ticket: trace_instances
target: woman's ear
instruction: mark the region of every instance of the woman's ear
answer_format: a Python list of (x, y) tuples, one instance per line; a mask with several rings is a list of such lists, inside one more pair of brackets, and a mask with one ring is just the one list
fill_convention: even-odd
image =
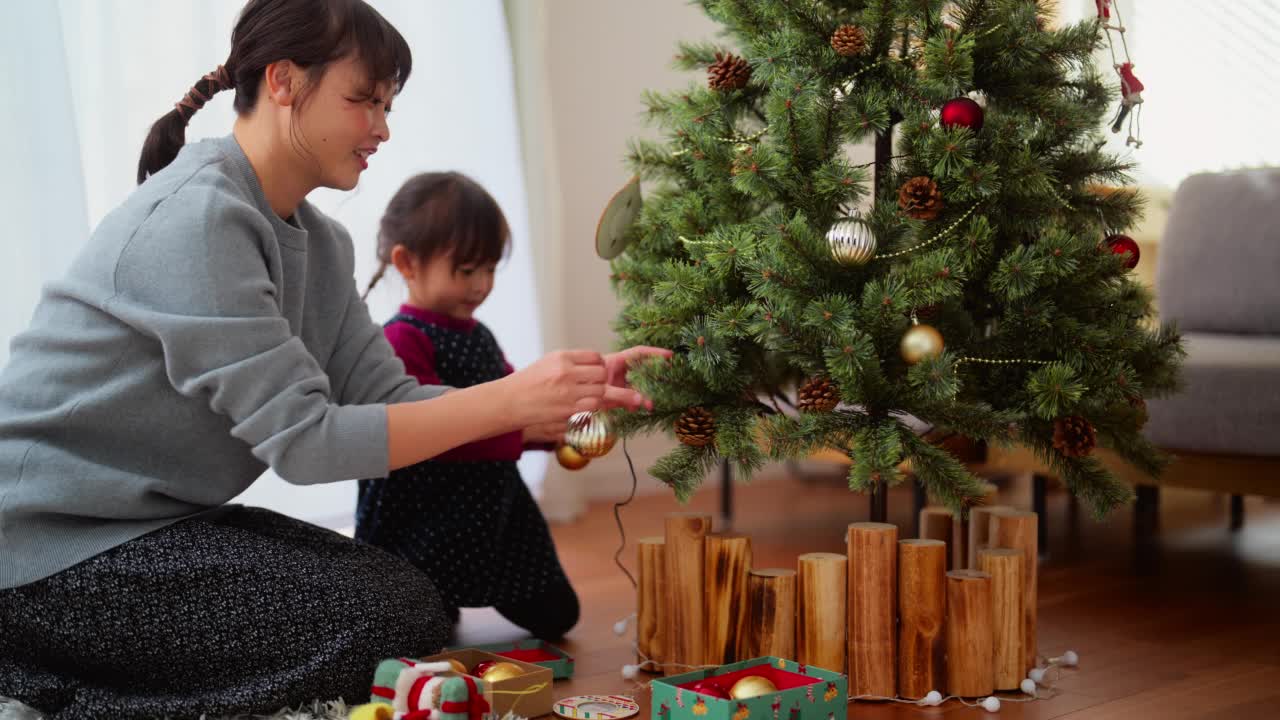
[(268, 97), (277, 105), (284, 107), (292, 105), (297, 98), (304, 78), (299, 67), (289, 60), (283, 60), (269, 64), (264, 71), (265, 86)]
[(414, 257), (404, 245), (398, 244), (392, 248), (390, 259), (392, 264), (406, 281), (413, 279), (417, 269), (417, 264)]

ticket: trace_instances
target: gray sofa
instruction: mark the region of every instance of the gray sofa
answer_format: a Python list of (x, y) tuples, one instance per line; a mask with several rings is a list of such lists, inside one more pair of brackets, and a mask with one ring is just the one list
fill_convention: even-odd
[(1189, 176), (1177, 189), (1158, 254), (1157, 291), (1161, 319), (1176, 322), (1183, 333), (1188, 354), (1184, 366), (1185, 390), (1175, 396), (1152, 400), (1146, 434), (1152, 441), (1170, 450), (1280, 457), (1280, 168)]
[[(1280, 495), (1280, 169), (1260, 169), (1198, 175), (1187, 178), (1175, 193), (1157, 261), (1157, 295), (1161, 319), (1178, 323), (1188, 354), (1183, 367), (1185, 389), (1172, 397), (1149, 400), (1150, 419), (1145, 429), (1147, 437), (1176, 456), (1159, 483), (1213, 489), (1232, 494), (1233, 526), (1241, 524), (1242, 494)], [(1155, 493), (1137, 477), (1139, 485), (1139, 512), (1154, 512)]]

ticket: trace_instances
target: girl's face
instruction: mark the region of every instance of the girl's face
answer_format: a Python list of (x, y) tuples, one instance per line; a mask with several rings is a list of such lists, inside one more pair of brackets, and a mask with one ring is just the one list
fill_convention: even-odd
[(474, 312), (487, 297), (493, 288), (496, 266), (493, 262), (464, 265), (455, 268), (452, 253), (438, 255), (426, 260), (412, 256), (403, 246), (397, 245), (392, 251), (392, 260), (404, 279), (409, 291), (409, 301), (412, 305), (460, 319), (471, 319)]
[(369, 89), (364, 68), (356, 59), (350, 57), (331, 63), (317, 85), (311, 90), (296, 118), (297, 127), (294, 140), (302, 145), (301, 153), (303, 166), (317, 175), (314, 179), (315, 185), (343, 190), (353, 190), (380, 144), (389, 140), (390, 134), (387, 119), (391, 106), (393, 88), (385, 82)]

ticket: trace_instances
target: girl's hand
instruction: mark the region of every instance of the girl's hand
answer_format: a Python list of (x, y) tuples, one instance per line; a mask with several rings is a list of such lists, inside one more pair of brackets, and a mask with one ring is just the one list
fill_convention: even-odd
[(567, 423), (560, 421), (536, 425), (523, 429), (523, 443), (528, 444), (554, 444), (558, 445), (564, 443), (564, 436), (567, 429)]
[(603, 356), (603, 360), (607, 373), (606, 384), (605, 407), (625, 407), (632, 410), (642, 407), (651, 410), (654, 405), (650, 399), (635, 391), (630, 390), (626, 375), (631, 365), (649, 357), (659, 357), (670, 358), (673, 354), (671, 350), (648, 346), (634, 346), (625, 350)]

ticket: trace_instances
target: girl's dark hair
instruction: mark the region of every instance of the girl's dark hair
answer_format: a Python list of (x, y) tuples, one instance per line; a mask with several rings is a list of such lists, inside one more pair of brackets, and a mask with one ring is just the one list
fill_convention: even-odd
[(389, 22), (362, 0), (250, 0), (241, 11), (231, 37), (231, 52), (223, 66), (199, 79), (179, 104), (152, 125), (141, 152), (137, 176), (138, 184), (170, 163), (185, 143), (185, 129), (190, 116), (218, 91), (235, 88), (234, 108), (240, 116), (253, 111), (266, 66), (287, 59), (307, 71), (308, 82), (298, 100), (301, 104), (324, 74), (328, 63), (352, 55), (366, 67), (369, 94), (379, 82), (391, 83), (396, 94), (406, 85), (413, 60), (407, 42)]
[(426, 260), (451, 252), (454, 268), (473, 264), (496, 263), (503, 257), (510, 245), (509, 225), (496, 200), (481, 186), (469, 177), (456, 172), (431, 172), (417, 175), (407, 180), (391, 199), (380, 223), (377, 247), (379, 266), (364, 293), (364, 298), (385, 274), (394, 248), (401, 244), (411, 255)]

